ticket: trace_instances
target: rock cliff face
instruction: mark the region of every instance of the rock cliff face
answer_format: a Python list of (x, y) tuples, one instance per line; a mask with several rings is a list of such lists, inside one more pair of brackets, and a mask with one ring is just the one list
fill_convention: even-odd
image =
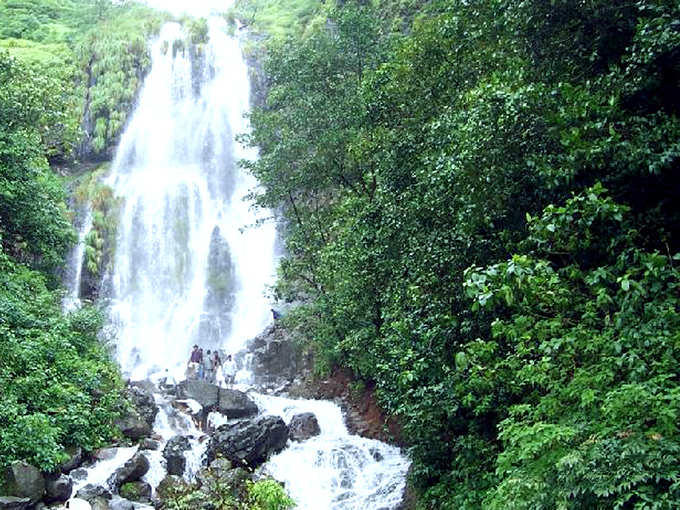
[(252, 339), (248, 347), (253, 356), (252, 369), (256, 384), (266, 388), (285, 387), (289, 385), (297, 378), (309, 370), (311, 366), (311, 361), (301, 353), (283, 329), (274, 324), (265, 329), (260, 335)]

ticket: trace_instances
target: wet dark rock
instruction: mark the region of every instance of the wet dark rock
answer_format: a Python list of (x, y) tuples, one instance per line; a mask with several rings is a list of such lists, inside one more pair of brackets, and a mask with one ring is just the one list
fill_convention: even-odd
[(31, 504), (30, 498), (23, 498), (11, 496), (0, 496), (0, 510), (24, 510), (28, 509)]
[(116, 470), (111, 476), (108, 481), (110, 486), (120, 487), (123, 483), (137, 481), (148, 472), (150, 465), (148, 460), (142, 453), (135, 453), (132, 458), (128, 460), (125, 464)]
[(84, 457), (82, 448), (78, 446), (72, 446), (65, 449), (66, 453), (70, 456), (69, 460), (61, 464), (59, 468), (63, 474), (67, 474), (75, 469), (79, 468), (84, 461)]
[(29, 498), (32, 504), (34, 504), (41, 500), (45, 492), (45, 479), (39, 469), (25, 462), (19, 461), (11, 464), (6, 470), (3, 478), (0, 482), (0, 487), (4, 486), (5, 495), (21, 498)]
[(111, 500), (113, 494), (107, 489), (103, 487), (90, 484), (88, 484), (79, 490), (78, 490), (75, 496), (80, 499), (82, 499), (92, 504), (97, 499)]
[(253, 355), (252, 368), (256, 384), (269, 387), (284, 386), (291, 383), (303, 368), (304, 364), (303, 359), (295, 345), (282, 328), (272, 325), (267, 328), (259, 335), (250, 341), (249, 348)]
[(382, 461), (384, 458), (380, 451), (376, 448), (371, 448), (369, 451), (374, 460), (378, 462)]
[(128, 500), (147, 503), (150, 501), (152, 490), (151, 486), (147, 482), (139, 481), (134, 482), (127, 482), (121, 486), (119, 492), (121, 497)]
[(46, 475), (46, 494), (43, 500), (47, 503), (67, 501), (69, 499), (72, 493), (73, 487), (73, 481), (70, 477), (63, 474), (56, 475)]
[(258, 411), (257, 405), (243, 392), (231, 389), (220, 388), (219, 392), (218, 411), (226, 415), (228, 419), (239, 418), (243, 418), (257, 415)]
[(221, 455), (231, 461), (234, 465), (247, 467), (253, 469), (266, 461), (270, 454), (281, 451), (285, 446), (288, 439), (288, 428), (281, 418), (276, 416), (263, 416), (250, 421), (243, 421), (225, 424), (217, 428), (210, 440), (206, 453), (209, 464), (217, 457)]
[(87, 470), (84, 468), (79, 468), (74, 470), (69, 473), (70, 476), (73, 480), (78, 481), (85, 480), (87, 476)]
[(140, 443), (140, 448), (144, 450), (159, 450), (161, 445), (160, 441), (148, 438), (144, 438)]
[(320, 434), (320, 428), (316, 417), (312, 412), (307, 412), (294, 415), (291, 420), (289, 426), (289, 435), (291, 440), (298, 441), (303, 441)]
[(167, 473), (171, 475), (183, 476), (186, 466), (186, 459), (184, 452), (190, 450), (191, 446), (188, 438), (183, 436), (175, 436), (168, 441), (163, 451), (163, 456), (166, 460), (167, 464)]
[(182, 398), (189, 398), (195, 400), (203, 407), (206, 412), (216, 409), (219, 399), (219, 388), (215, 385), (204, 381), (192, 379), (182, 381), (178, 386), (178, 392)]
[(92, 454), (93, 459), (98, 460), (96, 461), (108, 460), (112, 459), (117, 453), (119, 449), (115, 447), (110, 448), (102, 448), (94, 451)]
[(153, 386), (149, 387), (142, 383), (135, 383), (127, 388), (127, 395), (133, 407), (129, 413), (119, 419), (117, 423), (124, 435), (129, 438), (135, 440), (151, 435), (155, 418), (158, 412), (158, 407), (155, 403), (152, 392)]

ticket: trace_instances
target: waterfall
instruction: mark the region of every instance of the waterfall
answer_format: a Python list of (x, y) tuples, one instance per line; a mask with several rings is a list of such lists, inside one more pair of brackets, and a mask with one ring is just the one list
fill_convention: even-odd
[(66, 267), (66, 273), (64, 276), (64, 284), (66, 288), (66, 292), (62, 301), (62, 306), (65, 312), (69, 312), (74, 310), (80, 306), (80, 290), (82, 271), (82, 267), (85, 250), (85, 239), (91, 228), (93, 223), (92, 211), (89, 205), (85, 205), (83, 213), (76, 215), (83, 218), (78, 227), (78, 237), (77, 242), (73, 247), (68, 257)]
[(260, 332), (269, 320), (268, 303), (263, 294), (274, 273), (275, 228), (271, 223), (248, 229), (257, 219), (242, 197), (257, 184), (236, 166), (240, 158), (251, 157), (233, 137), (249, 129), (244, 117), (249, 101), (247, 69), (237, 39), (227, 36), (225, 21), (217, 17), (209, 19), (209, 38), (205, 45), (190, 45), (180, 24), (166, 23), (152, 49), (152, 67), (141, 92), (138, 106), (121, 140), (108, 182), (124, 200), (120, 218), (113, 276), (112, 320), (118, 335), (118, 357), (123, 371), (136, 380), (169, 368), (180, 379), (193, 343), (207, 349), (221, 348), (231, 352), (239, 349), (244, 341)]
[[(253, 177), (239, 170), (237, 160), (255, 157), (236, 142), (234, 136), (249, 129), (244, 115), (249, 105), (249, 81), (238, 40), (228, 36), (223, 18), (209, 18), (209, 40), (199, 45), (190, 44), (180, 23), (166, 23), (152, 47), (152, 68), (144, 83), (135, 111), (122, 137), (107, 183), (122, 200), (111, 282), (110, 322), (117, 340), (117, 356), (123, 372), (133, 380), (170, 377), (181, 381), (192, 345), (238, 353), (271, 321), (266, 291), (275, 274), (275, 226), (262, 221), (243, 199), (257, 184)], [(236, 382), (255, 400), (262, 414), (277, 414), (288, 423), (296, 412), (311, 411), (319, 418), (321, 435), (300, 443), (292, 443), (263, 467), (264, 471), (284, 483), (300, 509), (362, 510), (366, 508), (394, 509), (400, 504), (409, 462), (396, 447), (348, 434), (340, 408), (335, 403), (310, 400), (294, 400), (260, 394), (250, 387), (248, 364), (243, 362)], [(155, 397), (160, 409), (153, 428), (162, 446), (175, 435), (191, 436), (192, 450), (186, 454), (190, 479), (201, 466), (206, 445), (192, 421), (157, 393)], [(127, 460), (137, 449), (120, 449), (107, 466), (93, 465), (80, 485), (103, 482), (104, 474)], [(144, 451), (152, 467), (144, 479), (155, 488), (165, 475), (165, 461), (159, 451)], [(214, 412), (209, 421), (216, 426), (227, 418)]]

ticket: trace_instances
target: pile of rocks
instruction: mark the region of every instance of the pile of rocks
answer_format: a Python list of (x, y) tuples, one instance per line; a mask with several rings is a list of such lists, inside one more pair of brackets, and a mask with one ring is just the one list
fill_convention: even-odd
[[(151, 450), (160, 450), (162, 438), (153, 436), (153, 423), (159, 410), (155, 402), (153, 393), (160, 391), (148, 382), (134, 383), (128, 387), (128, 397), (133, 405), (128, 414), (117, 421), (125, 437), (138, 444), (138, 449), (127, 462), (114, 471), (103, 486), (87, 484), (73, 494), (74, 481), (83, 481), (87, 475), (86, 468), (96, 462), (112, 458), (117, 453), (117, 448), (107, 448), (85, 455), (79, 447), (69, 452), (71, 456), (56, 473), (43, 473), (33, 466), (22, 462), (14, 463), (0, 481), (4, 495), (0, 495), (0, 510), (27, 510), (44, 508), (53, 505), (61, 505), (68, 500), (70, 508), (90, 510), (126, 510), (155, 508), (163, 505), (164, 498), (189, 491), (210, 492), (225, 486), (232, 488), (235, 497), (240, 497), (254, 470), (267, 460), (269, 456), (282, 450), (289, 440), (301, 441), (319, 433), (319, 426), (313, 413), (304, 413), (293, 418), (289, 426), (278, 416), (259, 416), (256, 404), (243, 392), (218, 387), (205, 381), (187, 380), (172, 388), (165, 388), (165, 394), (173, 407), (193, 417), (197, 425), (205, 434), (203, 440), (208, 441), (203, 462), (204, 466), (191, 483), (185, 480), (187, 465), (186, 453), (195, 437), (178, 435), (167, 441), (162, 451), (168, 474), (153, 493), (152, 487), (141, 479), (149, 472)], [(208, 431), (208, 417), (211, 412), (222, 413), (230, 422)]]

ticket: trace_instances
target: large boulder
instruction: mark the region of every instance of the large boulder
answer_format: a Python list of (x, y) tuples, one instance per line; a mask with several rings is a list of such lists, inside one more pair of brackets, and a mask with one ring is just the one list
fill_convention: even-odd
[(32, 504), (41, 500), (45, 492), (45, 480), (39, 469), (23, 461), (19, 461), (11, 464), (5, 471), (4, 480), (0, 480), (0, 486), (4, 486), (5, 495), (21, 498), (29, 498)]
[(146, 456), (140, 453), (135, 453), (126, 463), (115, 471), (108, 480), (109, 485), (113, 487), (120, 487), (123, 483), (137, 481), (149, 471), (150, 464)]
[(72, 446), (65, 449), (66, 454), (69, 455), (69, 459), (60, 465), (59, 469), (60, 469), (62, 473), (67, 474), (75, 469), (80, 467), (84, 460), (84, 456), (82, 448), (78, 446)]
[(112, 496), (111, 492), (107, 489), (103, 487), (91, 484), (88, 484), (79, 490), (78, 490), (75, 496), (78, 499), (84, 500), (91, 504), (98, 499), (110, 500)]
[(133, 440), (137, 440), (148, 436), (152, 433), (152, 429), (136, 410), (131, 410), (131, 411), (117, 420), (116, 424), (120, 429), (124, 436)]
[(166, 460), (167, 466), (167, 473), (170, 475), (183, 476), (186, 466), (186, 458), (184, 452), (190, 450), (191, 446), (188, 438), (183, 436), (175, 436), (168, 441), (163, 451), (163, 456)]
[(30, 498), (23, 498), (11, 496), (0, 496), (0, 510), (24, 510), (28, 509), (31, 504)]
[(140, 383), (136, 383), (128, 387), (126, 394), (132, 405), (132, 409), (116, 422), (123, 434), (130, 439), (137, 440), (149, 436), (153, 430), (153, 424), (158, 411), (158, 407), (155, 402), (150, 388)]
[(159, 450), (161, 445), (160, 441), (154, 439), (148, 438), (144, 438), (140, 443), (140, 448), (146, 450)]
[(121, 497), (128, 500), (147, 503), (149, 502), (152, 494), (152, 488), (147, 482), (139, 481), (134, 482), (128, 482), (122, 485), (119, 492)]
[(153, 394), (154, 386), (147, 381), (135, 382), (128, 388), (127, 395), (140, 415), (149, 426), (153, 427), (154, 421), (159, 409), (154, 399)]
[(243, 392), (236, 390), (224, 388), (219, 388), (218, 412), (226, 415), (228, 419), (239, 418), (244, 418), (257, 415), (258, 411), (257, 405)]
[(60, 502), (68, 500), (71, 496), (73, 488), (73, 481), (69, 476), (59, 473), (60, 474), (46, 475), (46, 494), (44, 498), (45, 503)]
[(201, 380), (191, 379), (180, 382), (178, 388), (178, 392), (182, 398), (192, 399), (198, 402), (203, 408), (205, 413), (216, 409), (219, 401), (219, 388), (215, 385)]
[(253, 353), (252, 368), (256, 384), (271, 387), (283, 386), (292, 382), (299, 373), (305, 369), (305, 361), (298, 348), (282, 328), (272, 325), (267, 328), (259, 335), (251, 340), (249, 344), (249, 351)]
[(219, 456), (225, 457), (237, 466), (242, 466), (253, 469), (266, 461), (270, 454), (281, 451), (286, 445), (288, 438), (288, 428), (283, 420), (276, 416), (261, 416), (252, 421), (243, 421), (225, 424), (217, 428), (210, 440), (206, 453), (207, 458), (209, 463)]
[(289, 424), (289, 436), (292, 441), (303, 441), (320, 434), (320, 428), (316, 416), (310, 412), (305, 412), (293, 416)]

